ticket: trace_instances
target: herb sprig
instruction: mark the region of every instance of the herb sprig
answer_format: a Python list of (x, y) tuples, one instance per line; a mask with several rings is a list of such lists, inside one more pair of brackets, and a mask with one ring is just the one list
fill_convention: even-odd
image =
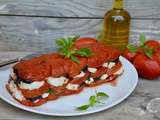
[[(152, 56), (156, 49), (153, 48), (146, 45), (145, 46), (146, 39), (145, 34), (141, 34), (139, 38), (140, 42), (140, 48), (142, 48), (142, 51), (143, 49), (145, 55), (149, 58), (152, 59)], [(130, 43), (127, 47), (130, 52), (135, 53), (139, 50), (138, 49), (137, 46), (131, 44)]]
[(55, 92), (51, 89), (50, 89), (47, 91), (49, 94), (53, 94)]
[(86, 110), (90, 107), (93, 107), (97, 104), (106, 104), (102, 102), (101, 102), (104, 98), (108, 98), (109, 97), (106, 93), (102, 92), (96, 92), (95, 95), (90, 96), (89, 99), (89, 103), (87, 104), (85, 104), (76, 108), (77, 110), (81, 110), (82, 111)]
[(77, 63), (78, 63), (80, 62), (78, 58), (77, 57), (77, 56), (86, 57), (90, 56), (92, 52), (91, 51), (90, 49), (86, 48), (82, 48), (78, 50), (79, 49), (74, 48), (74, 45), (75, 41), (79, 39), (80, 37), (78, 34), (77, 36), (71, 37), (63, 38), (56, 40), (56, 44), (60, 47), (59, 50), (59, 51), (65, 58), (69, 58), (73, 61)]

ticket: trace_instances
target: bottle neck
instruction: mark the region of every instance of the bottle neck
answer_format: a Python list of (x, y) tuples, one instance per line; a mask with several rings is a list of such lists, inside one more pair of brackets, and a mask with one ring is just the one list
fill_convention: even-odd
[(114, 0), (113, 7), (113, 9), (123, 9), (123, 0)]

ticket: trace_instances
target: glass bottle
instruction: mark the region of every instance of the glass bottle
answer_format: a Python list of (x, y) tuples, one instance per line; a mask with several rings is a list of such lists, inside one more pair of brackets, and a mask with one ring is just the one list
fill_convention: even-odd
[(129, 14), (126, 10), (123, 9), (123, 0), (114, 0), (113, 8), (105, 14), (104, 19), (103, 27), (100, 39), (105, 43), (109, 44), (114, 47), (120, 50), (124, 50), (124, 49), (127, 45), (129, 41), (130, 26), (130, 22), (131, 18)]

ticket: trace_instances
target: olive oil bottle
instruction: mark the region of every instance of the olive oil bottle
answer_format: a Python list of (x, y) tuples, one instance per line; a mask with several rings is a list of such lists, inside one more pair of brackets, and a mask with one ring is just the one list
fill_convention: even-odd
[(113, 8), (105, 14), (104, 19), (103, 27), (100, 39), (105, 43), (109, 44), (114, 47), (118, 49), (123, 51), (124, 49), (127, 45), (129, 41), (130, 26), (130, 22), (131, 18), (129, 14), (126, 10), (123, 9), (123, 0), (114, 0)]

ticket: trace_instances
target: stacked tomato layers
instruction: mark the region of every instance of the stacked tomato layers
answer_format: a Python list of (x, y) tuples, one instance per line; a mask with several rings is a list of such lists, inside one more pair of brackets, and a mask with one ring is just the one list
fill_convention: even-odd
[(84, 40), (82, 39), (77, 40), (74, 46), (77, 49), (84, 48), (88, 48), (92, 51), (92, 55), (88, 57), (83, 57), (77, 56), (79, 60), (79, 64), (75, 62), (68, 58), (64, 58), (63, 56), (58, 53), (47, 54), (36, 57), (29, 60), (21, 61), (14, 66), (11, 72), (9, 81), (6, 86), (11, 95), (19, 102), (24, 105), (29, 106), (38, 106), (48, 101), (57, 99), (59, 97), (73, 94), (77, 94), (81, 92), (85, 87), (92, 87), (100, 85), (104, 83), (110, 83), (116, 79), (120, 75), (123, 73), (123, 67), (120, 61), (119, 62), (119, 58), (120, 52), (115, 49), (109, 46), (103, 44), (93, 39)]

